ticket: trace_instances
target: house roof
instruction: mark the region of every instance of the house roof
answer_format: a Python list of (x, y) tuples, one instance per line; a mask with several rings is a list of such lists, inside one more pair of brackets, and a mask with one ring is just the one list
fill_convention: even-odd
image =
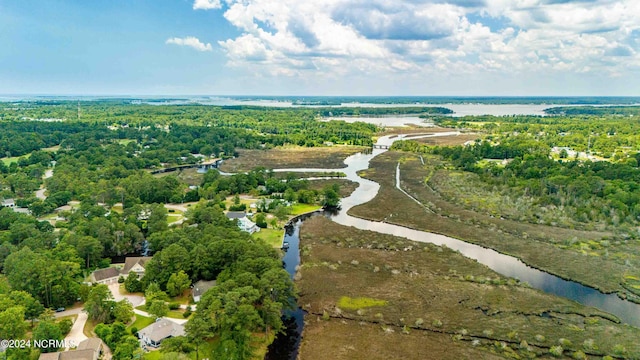
[(226, 214), (227, 218), (232, 219), (239, 219), (245, 217), (246, 217), (246, 213), (243, 211), (228, 211)]
[(113, 267), (107, 267), (109, 268), (100, 269), (93, 272), (92, 275), (95, 281), (100, 281), (111, 278), (117, 277), (121, 274), (120, 273), (117, 268)]
[(41, 354), (38, 360), (94, 360), (98, 359), (102, 347), (106, 346), (102, 340), (98, 338), (89, 338), (79, 343), (77, 349), (63, 352), (45, 353)]
[(58, 353), (59, 355), (58, 360), (94, 360), (98, 359), (98, 354), (96, 351), (89, 349), (81, 350), (67, 351)]
[(2, 202), (2, 204), (3, 206), (7, 206), (11, 204), (15, 204), (15, 200), (12, 198), (8, 198), (10, 199), (4, 199)]
[(60, 353), (59, 352), (55, 352), (53, 353), (41, 353), (41, 354), (38, 359), (39, 360), (58, 360), (59, 358)]
[(243, 226), (248, 227), (252, 227), (256, 225), (256, 224), (249, 219), (245, 217), (246, 218), (243, 218), (239, 219), (239, 221)]
[(104, 345), (103, 341), (99, 338), (93, 337), (84, 340), (78, 344), (77, 349), (78, 350), (85, 350), (87, 349), (96, 351), (100, 351), (100, 350)]
[(209, 289), (217, 285), (215, 280), (207, 281), (201, 280), (197, 282), (196, 282), (193, 287), (192, 293), (194, 297), (199, 296), (200, 296)]
[(125, 259), (125, 263), (123, 268), (121, 272), (123, 274), (128, 274), (131, 269), (137, 264), (138, 264), (143, 267), (144, 267), (145, 263), (151, 259), (153, 258), (151, 257), (128, 257)]
[(168, 337), (185, 336), (184, 326), (182, 325), (166, 319), (162, 319), (146, 327), (139, 331), (140, 335), (149, 339), (156, 343), (157, 343)]

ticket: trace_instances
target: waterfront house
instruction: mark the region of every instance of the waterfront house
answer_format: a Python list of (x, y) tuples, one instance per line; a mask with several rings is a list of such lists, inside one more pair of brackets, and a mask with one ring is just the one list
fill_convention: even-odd
[(229, 220), (237, 220), (238, 226), (241, 230), (252, 234), (255, 232), (260, 231), (260, 228), (253, 222), (248, 218), (246, 213), (242, 211), (230, 211), (225, 214)]

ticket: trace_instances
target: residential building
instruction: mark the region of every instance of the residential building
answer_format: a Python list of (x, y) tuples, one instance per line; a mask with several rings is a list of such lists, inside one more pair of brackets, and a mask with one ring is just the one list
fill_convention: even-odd
[(7, 207), (14, 208), (16, 207), (15, 200), (11, 198), (7, 199), (4, 199), (2, 202), (2, 207)]
[(144, 265), (153, 257), (127, 257), (121, 268), (118, 265), (103, 269), (99, 269), (93, 272), (90, 276), (90, 280), (92, 283), (109, 284), (116, 282), (120, 276), (126, 278), (132, 271), (137, 275), (139, 279), (143, 277), (145, 272)]
[[(39, 358), (39, 360), (98, 360), (104, 354), (110, 353), (105, 343), (100, 338), (89, 338), (79, 343), (77, 348), (74, 350), (50, 353), (42, 353)], [(110, 357), (103, 356), (102, 360), (110, 360)]]
[(201, 297), (206, 291), (215, 286), (216, 286), (216, 281), (214, 280), (208, 281), (200, 280), (193, 285), (192, 290), (192, 294), (194, 301), (195, 302), (199, 302), (201, 298)]
[(252, 234), (255, 232), (260, 231), (260, 228), (246, 216), (247, 214), (242, 211), (228, 211), (226, 214), (227, 218), (231, 220), (238, 220), (238, 226), (241, 230)]
[(260, 231), (260, 228), (253, 222), (246, 217), (238, 219), (238, 225), (241, 230), (249, 233), (252, 234), (256, 232)]
[(162, 341), (170, 337), (183, 336), (185, 335), (184, 326), (175, 322), (163, 318), (156, 321), (156, 322), (138, 331), (138, 335), (144, 344), (151, 347), (159, 347)]
[(109, 268), (99, 269), (91, 273), (90, 277), (91, 283), (106, 284), (116, 283), (120, 275), (120, 271), (114, 267), (107, 267)]
[(147, 262), (153, 258), (151, 257), (126, 257), (124, 266), (120, 274), (126, 278), (130, 272), (135, 272), (138, 276), (138, 278), (143, 278), (145, 270), (144, 267)]

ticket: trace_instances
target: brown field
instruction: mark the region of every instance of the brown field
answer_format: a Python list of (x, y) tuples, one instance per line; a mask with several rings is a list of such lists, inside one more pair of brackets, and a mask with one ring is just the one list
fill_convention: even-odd
[[(308, 312), (299, 359), (438, 359), (551, 358), (548, 351), (563, 338), (564, 357), (574, 356), (575, 351), (584, 351), (594, 359), (624, 348), (626, 356), (640, 355), (639, 329), (614, 323), (609, 315), (588, 307), (532, 289), (512, 279), (505, 278), (482, 265), (446, 248), (339, 225), (322, 216), (305, 221), (301, 233), (301, 269), (296, 277), (300, 295), (299, 303)], [(341, 301), (343, 297), (368, 299), (383, 302), (370, 307), (364, 299), (353, 307), (345, 307)]]
[(261, 166), (268, 169), (283, 168), (300, 168), (304, 167), (313, 168), (333, 168), (337, 169), (346, 167), (343, 162), (345, 158), (358, 152), (363, 151), (366, 147), (353, 146), (311, 147), (304, 147), (290, 146), (292, 147), (277, 148), (266, 150), (238, 150), (239, 156), (233, 159), (225, 160), (221, 166), (221, 170), (227, 172), (241, 172), (248, 171)]
[[(573, 280), (606, 292), (619, 292), (625, 296), (634, 296), (622, 287), (621, 282), (628, 268), (618, 259), (584, 255), (580, 252), (569, 249), (563, 249), (557, 245), (569, 239), (577, 238), (585, 240), (602, 238), (611, 234), (605, 232), (585, 231), (519, 222), (463, 209), (459, 206), (447, 202), (424, 183), (425, 178), (430, 177), (433, 171), (427, 158), (426, 166), (422, 166), (418, 156), (410, 154), (394, 152), (387, 152), (375, 158), (371, 163), (372, 168), (366, 171), (365, 176), (381, 184), (381, 190), (374, 200), (351, 210), (352, 215), (374, 220), (391, 222), (396, 224), (446, 235), (494, 249), (500, 252), (520, 258), (527, 264), (567, 279)], [(395, 168), (399, 161), (401, 165), (401, 183), (403, 188), (434, 213), (427, 211), (395, 189)]]

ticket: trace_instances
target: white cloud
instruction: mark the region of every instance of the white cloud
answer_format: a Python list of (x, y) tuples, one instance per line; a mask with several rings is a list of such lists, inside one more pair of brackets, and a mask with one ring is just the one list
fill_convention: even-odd
[(222, 7), (220, 0), (195, 0), (193, 4), (193, 8), (194, 10), (201, 9), (203, 10), (218, 9)]
[(198, 38), (191, 36), (187, 36), (189, 37), (181, 38), (175, 37), (167, 39), (165, 43), (168, 44), (173, 44), (182, 46), (186, 46), (190, 47), (199, 51), (212, 51), (212, 47), (210, 43), (202, 43)]
[[(634, 0), (349, 0), (323, 0), (311, 1), (289, 0), (225, 0), (224, 18), (243, 33), (239, 36), (217, 42), (227, 54), (229, 65), (265, 75), (334, 78), (349, 76), (373, 76), (394, 78), (402, 74), (419, 78), (479, 73), (538, 74), (553, 77), (554, 72), (569, 72), (575, 74), (619, 75), (638, 70), (640, 60), (640, 1)], [(213, 0), (195, 2), (213, 4)], [(219, 1), (215, 1), (215, 7), (222, 7)]]

